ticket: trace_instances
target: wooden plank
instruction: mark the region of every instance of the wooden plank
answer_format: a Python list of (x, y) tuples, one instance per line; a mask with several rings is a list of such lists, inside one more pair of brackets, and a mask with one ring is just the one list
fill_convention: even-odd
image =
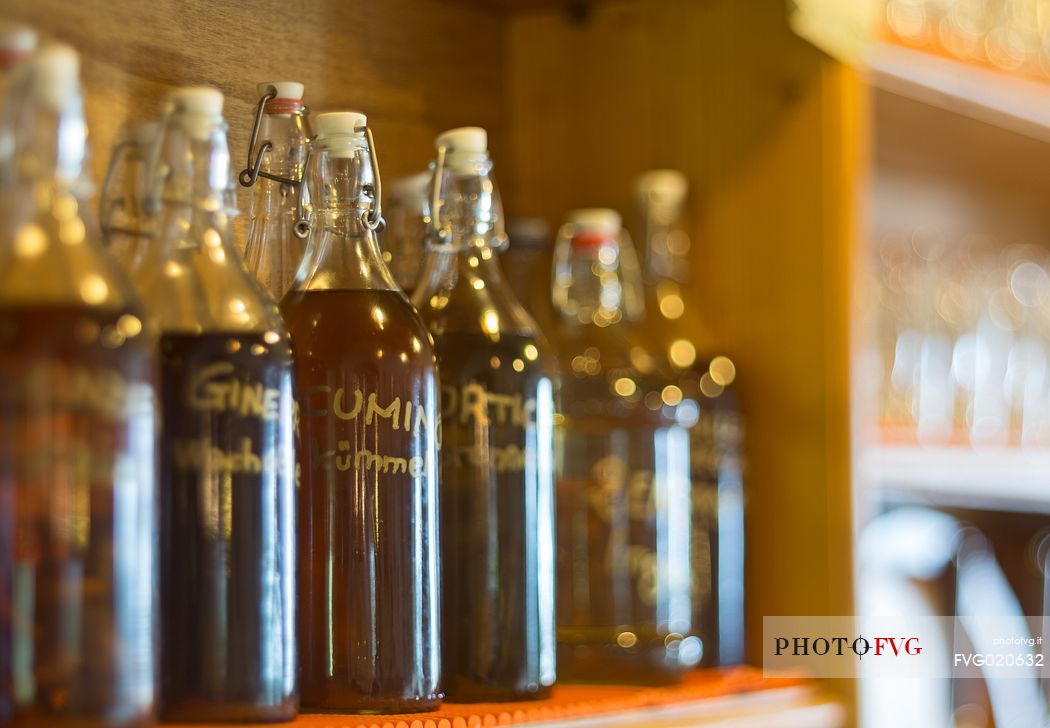
[(941, 505), (1048, 514), (1050, 510), (1050, 451), (1012, 449), (981, 452), (965, 446), (931, 446), (882, 444), (870, 446), (861, 452), (858, 462), (858, 475), (866, 487), (892, 491), (898, 494), (909, 495)]
[(351, 108), (367, 112), (374, 129), (382, 170), (387, 180), (424, 169), (431, 157), (435, 134), (450, 127), (470, 124), (488, 127), (497, 151), (503, 143), (504, 18), (476, 6), (428, 0), (385, 0), (379, 3), (360, 0), (260, 0), (242, 3), (201, 0), (80, 0), (7, 0), (0, 15), (31, 24), (47, 36), (71, 43), (82, 53), (89, 125), (93, 140), (95, 177), (100, 180), (117, 128), (126, 117), (146, 118), (158, 115), (164, 95), (178, 85), (213, 84), (227, 95), (226, 116), (229, 121), (233, 164), (242, 169), (258, 81), (292, 79), (306, 83), (306, 102), (315, 111)]
[(841, 728), (846, 725), (846, 714), (843, 706), (811, 687), (801, 687), (767, 691), (618, 713), (542, 723), (547, 728), (679, 728), (687, 726), (703, 726), (713, 728)]
[(877, 42), (867, 52), (865, 58), (871, 70), (871, 81), (879, 88), (1046, 142), (1050, 140), (1050, 84), (1014, 75), (994, 69), (891, 43)]

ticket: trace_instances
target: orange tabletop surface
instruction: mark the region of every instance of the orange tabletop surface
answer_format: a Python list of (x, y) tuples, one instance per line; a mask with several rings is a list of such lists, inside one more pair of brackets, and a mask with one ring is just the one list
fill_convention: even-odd
[[(617, 685), (557, 685), (549, 699), (511, 703), (477, 703), (467, 704), (445, 703), (439, 711), (406, 715), (372, 715), (302, 714), (294, 723), (282, 724), (296, 728), (473, 728), (519, 724), (542, 721), (589, 718), (600, 715), (700, 701), (745, 693), (797, 686), (805, 682), (799, 678), (764, 678), (758, 669), (747, 667), (725, 669), (698, 670), (689, 674), (681, 684), (670, 687), (637, 687)], [(259, 728), (276, 724), (250, 724)]]

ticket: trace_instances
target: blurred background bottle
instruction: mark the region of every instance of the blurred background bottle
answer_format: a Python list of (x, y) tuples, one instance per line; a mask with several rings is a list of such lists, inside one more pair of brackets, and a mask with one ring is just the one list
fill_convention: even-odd
[(433, 187), (434, 199), (425, 265), (413, 301), (435, 338), (442, 389), (441, 509), (442, 517), (442, 683), (450, 700), (486, 702), (544, 697), (555, 680), (554, 573), (553, 370), (545, 339), (505, 283), (495, 252), (506, 245), (500, 201), (483, 128), (469, 127), (448, 131), (438, 137)]
[(84, 220), (85, 125), (77, 54), (65, 46), (49, 46), (24, 63), (5, 104), (4, 139), (11, 142), (0, 147), (0, 655), (0, 722), (21, 725), (152, 725), (155, 671), (155, 585), (156, 403), (154, 341), (147, 335), (142, 310), (130, 284)]
[(886, 234), (877, 241), (870, 291), (876, 332), (868, 359), (879, 383), (878, 440), (893, 445), (919, 444), (928, 448), (962, 445), (983, 452), (998, 452), (1018, 448), (1038, 453), (1050, 447), (1050, 318), (1046, 305), (1050, 298), (1050, 260), (1042, 246), (1019, 244), (1005, 237), (981, 233), (949, 233), (927, 225), (912, 230)]
[(635, 189), (642, 216), (646, 312), (651, 312), (646, 330), (676, 378), (675, 397), (681, 397), (681, 410), (692, 424), (690, 428), (693, 530), (691, 551), (693, 608), (693, 629), (703, 642), (702, 666), (741, 664), (744, 658), (744, 501), (742, 471), (742, 425), (735, 391), (736, 367), (729, 357), (704, 350), (710, 337), (701, 315), (686, 302), (690, 283), (690, 239), (682, 216), (689, 186), (686, 177), (677, 170), (652, 170), (637, 178)]
[(528, 217), (511, 219), (507, 224), (508, 248), (499, 255), (506, 279), (515, 295), (537, 323), (541, 331), (553, 340), (558, 324), (558, 317), (555, 313), (550, 293), (553, 243), (550, 226), (541, 218)]
[(299, 456), (302, 480), (299, 492), (299, 594), (303, 707), (340, 712), (395, 713), (432, 710), (441, 703), (438, 562), (438, 376), (432, 339), (420, 317), (393, 280), (381, 256), (374, 231), (381, 226), (381, 185), (376, 155), (364, 115), (356, 112), (319, 113), (305, 182), (313, 205), (306, 259), (281, 305), (296, 347), (301, 430)]
[(260, 95), (252, 138), (254, 148), (249, 148), (248, 167), (239, 174), (240, 185), (254, 188), (249, 211), (249, 225), (244, 254), (247, 266), (271, 296), (278, 302), (291, 286), (304, 253), (305, 241), (293, 233), (308, 140), (310, 136), (307, 110), (303, 103), (304, 85), (297, 82), (282, 81), (257, 84), (257, 91)]
[(430, 172), (423, 172), (418, 174), (393, 180), (389, 187), (389, 202), (385, 207), (385, 227), (379, 239), (384, 259), (394, 279), (410, 298), (419, 281), (423, 263), (426, 253), (423, 241), (427, 238), (428, 196), (431, 180)]
[(109, 250), (131, 275), (135, 275), (142, 264), (148, 247), (155, 244), (156, 232), (153, 218), (145, 208), (147, 178), (151, 166), (155, 161), (161, 126), (157, 121), (127, 122), (120, 132), (120, 137), (113, 149), (100, 195), (99, 218), (103, 239)]
[(620, 215), (612, 210), (592, 209), (575, 211), (557, 235), (552, 299), (561, 320), (558, 343), (562, 417), (557, 450), (558, 608), (559, 676), (571, 680), (654, 683), (674, 682), (700, 658), (700, 640), (689, 635), (691, 615), (689, 487), (689, 432), (678, 420), (681, 398), (670, 374), (661, 368), (658, 356), (646, 351), (627, 322), (625, 277), (621, 261), (624, 237)]
[(17, 65), (28, 57), (37, 48), (37, 33), (31, 28), (21, 24), (6, 20), (0, 20), (0, 109), (12, 83), (14, 69)]
[(297, 713), (297, 668), (295, 631), (295, 467), (292, 384), (293, 364), (290, 338), (274, 304), (245, 267), (232, 238), (227, 207), (232, 186), (222, 93), (210, 87), (182, 88), (172, 93), (150, 194), (159, 197), (158, 240), (161, 262), (140, 269), (137, 281), (161, 332), (161, 365), (164, 427), (160, 507), (161, 561), (161, 712), (166, 720), (221, 721), (289, 720)]

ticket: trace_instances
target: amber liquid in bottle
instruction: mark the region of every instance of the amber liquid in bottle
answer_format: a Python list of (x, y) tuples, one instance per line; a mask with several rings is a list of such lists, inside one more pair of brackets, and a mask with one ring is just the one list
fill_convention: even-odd
[(135, 728), (153, 725), (155, 668), (156, 514), (156, 349), (129, 281), (102, 248), (84, 214), (85, 129), (77, 53), (59, 44), (50, 44), (23, 61), (0, 116), (0, 270), (0, 725), (22, 728)]
[(459, 701), (493, 701), (545, 697), (554, 678), (552, 512), (553, 507), (552, 458), (553, 399), (551, 378), (533, 335), (501, 334), (498, 341), (479, 333), (444, 333), (435, 338), (442, 379), (442, 481), (443, 683), (450, 696)]
[[(577, 371), (563, 371), (561, 395), (563, 418), (560, 441), (557, 521), (559, 578), (558, 601), (559, 674), (569, 680), (666, 684), (678, 681), (683, 671), (678, 655), (689, 628), (688, 486), (688, 434), (659, 410), (660, 385), (634, 367), (623, 353), (629, 342), (591, 336), (585, 346), (564, 348), (566, 361), (575, 362)], [(607, 394), (624, 379), (634, 382), (633, 401), (618, 402)]]
[(691, 561), (693, 568), (694, 631), (703, 641), (702, 667), (737, 665), (744, 661), (744, 508), (742, 447), (743, 426), (735, 387), (730, 383), (724, 387), (711, 379), (710, 361), (700, 360), (680, 374), (679, 381), (684, 394), (699, 404), (699, 418), (691, 430), (692, 518)]
[(154, 660), (153, 642), (154, 478), (152, 452), (154, 445), (153, 347), (137, 313), (67, 305), (0, 306), (0, 651), (0, 724), (22, 727), (99, 726), (143, 726), (152, 724)]
[(293, 291), (281, 303), (285, 319), (297, 348), (302, 470), (299, 518), (299, 601), (302, 704), (310, 709), (350, 712), (390, 713), (432, 710), (439, 704), (438, 604), (433, 601), (438, 576), (437, 505), (431, 485), (437, 474), (438, 382), (430, 336), (400, 290), (327, 290)]
[[(642, 174), (636, 181), (645, 256), (645, 293), (652, 326), (646, 328), (653, 349), (670, 364), (690, 414), (692, 531), (691, 542), (693, 629), (703, 645), (700, 667), (740, 664), (744, 658), (744, 503), (741, 443), (743, 430), (735, 384), (736, 367), (728, 357), (710, 355), (711, 334), (704, 311), (689, 300), (691, 243), (683, 217), (688, 187), (687, 177), (675, 170), (653, 170)], [(700, 342), (707, 351), (698, 353)]]
[(165, 715), (171, 720), (206, 715), (212, 720), (289, 720), (296, 714), (294, 631), (278, 628), (294, 620), (294, 594), (291, 574), (295, 568), (294, 492), (281, 484), (294, 481), (294, 434), (292, 430), (292, 352), (288, 335), (212, 332), (201, 334), (167, 334), (161, 337), (163, 406), (168, 415), (162, 451), (161, 532), (164, 536), (162, 574), (163, 635)]
[(381, 257), (375, 235), (381, 221), (378, 161), (365, 116), (356, 112), (331, 112), (318, 115), (302, 192), (313, 202), (306, 253), (296, 279), (280, 305), (296, 348), (300, 435), (299, 597), (302, 704), (308, 710), (367, 713), (417, 712), (433, 709), (440, 703), (439, 581), (438, 564), (438, 381), (432, 340), (419, 317), (391, 277)]
[(560, 232), (555, 251), (554, 301), (562, 318), (559, 334), (560, 401), (563, 418), (558, 440), (558, 660), (560, 676), (571, 680), (663, 684), (676, 682), (699, 655), (700, 641), (691, 635), (689, 473), (689, 433), (681, 424), (671, 377), (627, 319), (631, 301), (618, 216), (606, 209), (574, 212), (574, 222)]

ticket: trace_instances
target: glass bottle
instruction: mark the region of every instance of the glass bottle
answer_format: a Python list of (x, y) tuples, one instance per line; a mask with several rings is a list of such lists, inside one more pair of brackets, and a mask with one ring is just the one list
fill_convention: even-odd
[(501, 254), (501, 266), (505, 272), (510, 273), (506, 278), (514, 294), (545, 333), (552, 337), (557, 329), (557, 320), (550, 294), (553, 242), (549, 225), (541, 218), (518, 218), (510, 220), (507, 226), (509, 245)]
[(658, 358), (646, 350), (627, 321), (620, 215), (610, 209), (577, 210), (559, 232), (555, 248), (553, 299), (560, 316), (559, 352), (562, 423), (559, 434), (557, 507), (558, 551), (558, 668), (564, 679), (607, 682), (671, 683), (700, 658), (700, 640), (689, 635), (691, 614), (689, 552), (689, 435), (681, 423), (671, 376), (660, 368)]
[(109, 250), (131, 275), (135, 275), (143, 262), (147, 249), (155, 239), (154, 221), (145, 209), (147, 171), (154, 160), (161, 127), (158, 122), (132, 122), (125, 125), (111, 153), (111, 158), (100, 196), (100, 225), (103, 238)]
[(172, 92), (150, 194), (159, 196), (158, 243), (162, 260), (139, 270), (138, 282), (161, 334), (162, 389), (164, 422), (160, 511), (161, 557), (161, 713), (169, 721), (270, 721), (291, 719), (296, 714), (295, 567), (295, 484), (293, 369), (291, 342), (276, 307), (247, 270), (232, 239), (227, 209), (232, 182), (221, 92), (209, 87), (190, 87)]
[[(302, 101), (304, 87), (301, 82), (263, 82), (256, 87), (261, 97), (252, 141), (257, 157), (253, 160), (253, 149), (249, 148), (249, 167), (241, 172), (239, 179), (243, 186), (255, 186), (249, 216), (249, 228), (244, 253), (247, 266), (273, 298), (279, 301), (291, 286), (304, 252), (304, 241), (293, 233), (306, 149), (309, 138), (308, 111)], [(256, 139), (264, 140), (255, 146)]]
[(504, 280), (494, 252), (504, 246), (501, 203), (493, 180), (485, 130), (471, 126), (449, 131), (437, 137), (429, 250), (413, 301), (435, 338), (442, 390), (441, 500), (442, 566), (442, 683), (450, 700), (486, 702), (544, 697), (555, 680), (553, 482), (553, 372), (547, 344)]
[(654, 311), (654, 325), (647, 328), (677, 377), (685, 406), (698, 406), (697, 422), (690, 428), (693, 529), (691, 555), (693, 574), (693, 628), (704, 644), (701, 666), (736, 665), (744, 661), (744, 508), (742, 466), (742, 425), (734, 383), (737, 368), (728, 356), (712, 353), (706, 341), (710, 336), (695, 309), (686, 304), (690, 268), (690, 240), (683, 223), (683, 209), (688, 189), (687, 177), (675, 170), (653, 170), (638, 177), (635, 190), (643, 213), (647, 310)]
[(364, 115), (356, 112), (319, 113), (305, 178), (313, 208), (306, 254), (294, 283), (281, 305), (296, 347), (301, 430), (299, 456), (301, 468), (299, 588), (302, 706), (323, 711), (396, 713), (432, 710), (440, 703), (439, 675), (438, 468), (438, 378), (433, 342), (424, 324), (391, 277), (379, 251), (375, 231), (381, 223), (381, 190), (374, 148)]
[(30, 27), (9, 21), (0, 19), (0, 105), (6, 96), (12, 82), (14, 68), (36, 50), (37, 43), (37, 36), (34, 30)]
[(75, 51), (54, 44), (26, 61), (7, 101), (4, 134), (13, 143), (0, 151), (0, 724), (24, 726), (152, 726), (155, 667), (155, 551), (156, 441), (155, 348), (131, 285), (81, 215), (88, 201), (77, 197), (86, 164), (86, 132)]
[(424, 241), (427, 236), (428, 205), (427, 196), (431, 180), (430, 172), (423, 172), (418, 174), (394, 180), (390, 186), (390, 202), (387, 206), (385, 217), (386, 226), (380, 239), (383, 256), (394, 279), (410, 298), (419, 280), (425, 253)]

